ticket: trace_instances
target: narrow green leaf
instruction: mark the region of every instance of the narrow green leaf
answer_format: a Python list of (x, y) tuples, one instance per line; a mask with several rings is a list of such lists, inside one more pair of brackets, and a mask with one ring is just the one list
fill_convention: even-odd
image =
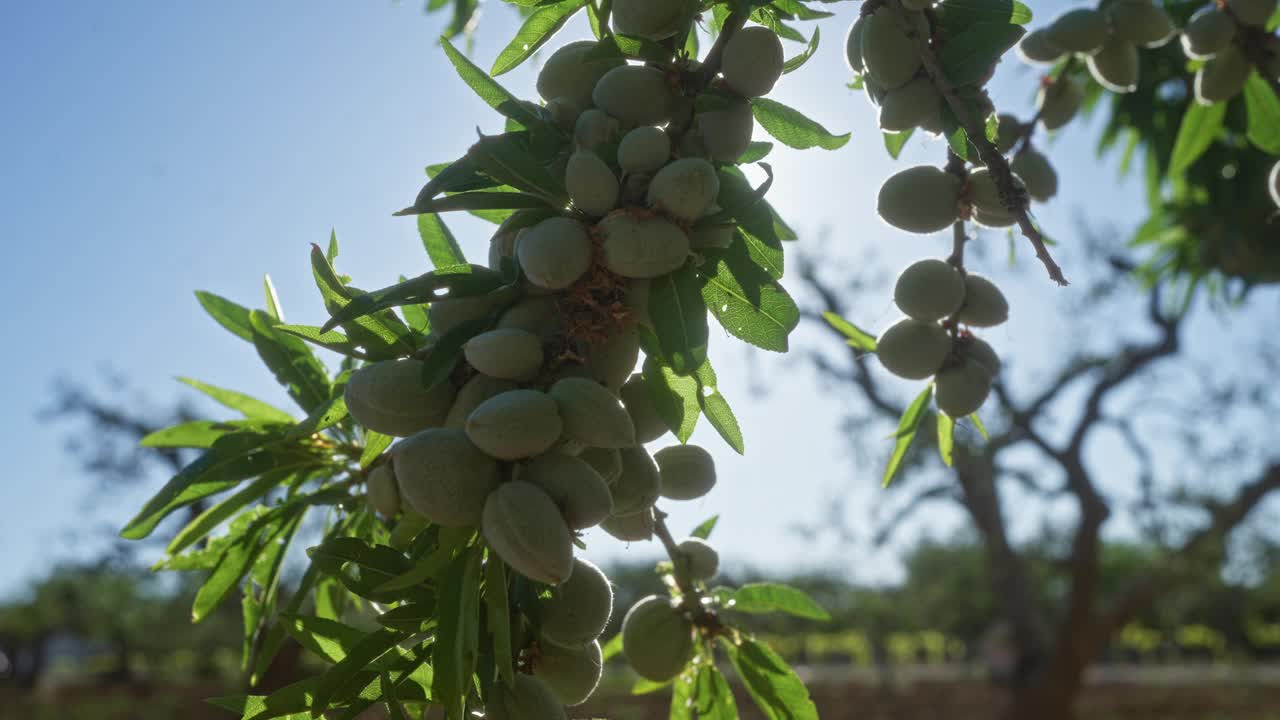
[(848, 338), (847, 343), (856, 349), (866, 352), (875, 352), (877, 348), (875, 337), (833, 312), (823, 312), (823, 318), (834, 328)]
[(690, 373), (705, 361), (709, 336), (707, 320), (707, 306), (703, 298), (696, 272), (691, 265), (687, 264), (675, 271), (652, 280), (648, 308), (653, 328), (667, 364), (678, 373)]
[(1250, 141), (1262, 151), (1272, 155), (1280, 155), (1280, 99), (1267, 81), (1255, 70), (1250, 75), (1244, 89), (1248, 116), (1247, 135)]
[(937, 443), (939, 454), (946, 467), (953, 467), (954, 436), (955, 420), (943, 412), (936, 413)]
[(709, 360), (703, 363), (694, 374), (699, 384), (699, 390), (697, 394), (700, 410), (730, 447), (740, 454), (745, 454), (745, 444), (739, 423), (727, 401), (718, 389), (717, 378)]
[(332, 701), (342, 701), (352, 699), (348, 697), (342, 697), (344, 688), (360, 673), (371, 664), (389, 652), (398, 643), (405, 638), (405, 634), (383, 628), (369, 633), (362, 639), (337, 663), (324, 672), (319, 678), (309, 705), (313, 717), (317, 717), (329, 708)]
[(365, 639), (366, 633), (338, 621), (313, 616), (286, 614), (281, 616), (280, 622), (286, 632), (305, 648), (329, 663), (338, 663)]
[(201, 392), (225, 407), (241, 413), (247, 418), (255, 418), (290, 423), (296, 421), (290, 414), (271, 405), (245, 394), (235, 391), (210, 385), (194, 379), (185, 377), (178, 377), (178, 381)]
[(365, 445), (362, 451), (359, 461), (361, 469), (367, 469), (394, 441), (393, 437), (370, 431), (366, 431), (365, 436)]
[(126, 539), (141, 539), (148, 536), (162, 520), (175, 510), (201, 499), (230, 489), (246, 479), (259, 476), (270, 471), (294, 471), (320, 465), (323, 461), (320, 457), (283, 444), (279, 434), (237, 433), (224, 436), (215, 441), (211, 448), (169, 480), (159, 492), (151, 498), (120, 533)]
[(698, 720), (738, 720), (739, 716), (732, 690), (727, 681), (713, 663), (698, 665), (694, 682), (693, 705), (696, 710)]
[(722, 647), (726, 647), (731, 662), (741, 681), (764, 715), (769, 720), (818, 720), (817, 711), (803, 683), (785, 661), (766, 645), (748, 637), (735, 646), (725, 638), (721, 638)]
[(299, 325), (279, 325), (274, 328), (280, 332), (296, 337), (315, 345), (347, 357), (363, 360), (374, 360), (375, 358), (364, 352), (352, 339), (340, 332), (333, 330), (326, 331), (319, 327)]
[[(366, 354), (376, 359), (387, 359), (408, 355), (416, 349), (411, 331), (391, 310), (384, 310), (341, 323), (348, 337), (357, 345), (363, 348)], [(345, 285), (318, 245), (313, 245), (310, 257), (314, 281), (322, 296), (326, 309), (330, 315), (336, 314), (352, 302), (358, 291), (353, 291)]]
[(750, 583), (740, 587), (731, 595), (732, 609), (742, 612), (757, 614), (764, 614), (780, 612), (807, 619), (828, 622), (831, 618), (828, 613), (803, 591), (786, 585), (771, 583)]
[(786, 352), (789, 347), (789, 335), (799, 325), (800, 309), (779, 282), (752, 260), (745, 243), (735, 243), (723, 251), (705, 253), (706, 262), (698, 269), (703, 279), (702, 296), (706, 306), (728, 332), (736, 337), (760, 348), (776, 352)]
[(291, 428), (285, 436), (290, 439), (298, 439), (313, 435), (336, 425), (348, 416), (348, 409), (343, 395), (339, 392), (325, 403), (318, 407), (306, 418)]
[(409, 304), (421, 304), (444, 298), (468, 297), (490, 293), (502, 286), (502, 278), (498, 273), (482, 268), (470, 268), (465, 272), (459, 272), (455, 266), (433, 271), (394, 285), (358, 296), (334, 315), (322, 328), (325, 333), (338, 324), (352, 320), (393, 307)]
[(487, 613), (487, 626), (492, 638), (494, 661), (500, 677), (505, 684), (512, 686), (514, 682), (514, 656), (512, 644), (510, 610), (507, 585), (506, 566), (496, 553), (490, 552), (484, 566), (484, 601)]
[(755, 163), (767, 157), (771, 152), (774, 146), (773, 143), (762, 141), (752, 141), (749, 145), (747, 150), (737, 159), (736, 164), (742, 165)]
[(787, 74), (799, 69), (813, 56), (819, 46), (820, 38), (820, 28), (815, 27), (812, 37), (806, 47), (800, 54), (785, 61), (783, 68), (783, 73)]
[(1169, 175), (1179, 175), (1185, 172), (1213, 143), (1221, 130), (1228, 103), (1222, 102), (1207, 106), (1192, 101), (1188, 107), (1182, 119), (1169, 163)]
[(896, 434), (896, 443), (885, 471), (882, 482), (884, 488), (888, 486), (897, 472), (916, 433), (917, 428), (925, 414), (925, 410), (932, 395), (933, 389), (931, 385), (923, 390), (903, 413)]
[(426, 603), (409, 603), (400, 605), (380, 615), (377, 619), (378, 623), (386, 627), (408, 633), (415, 634), (435, 625), (437, 609), (436, 604), (432, 602)]
[(715, 515), (700, 523), (690, 534), (690, 536), (705, 540), (709, 538), (719, 519), (719, 515)]
[(463, 211), (534, 209), (550, 207), (547, 200), (538, 196), (520, 192), (488, 191), (460, 193), (430, 200), (392, 214), (396, 216), (407, 216), (428, 213)]
[(294, 336), (274, 330), (275, 322), (267, 314), (260, 311), (254, 311), (249, 315), (253, 333), (253, 342), (260, 357), (276, 378), (303, 410), (309, 413), (327, 401), (332, 393), (327, 371), (303, 341)]
[(1019, 25), (1001, 21), (973, 23), (957, 36), (949, 37), (939, 56), (939, 61), (948, 79), (954, 86), (976, 84), (989, 72), (994, 64), (1025, 35), (1026, 30)]
[(424, 247), (433, 265), (438, 268), (457, 265), (466, 263), (465, 256), (453, 234), (439, 215), (433, 214), (420, 214), (417, 220), (418, 231)]
[(620, 632), (608, 641), (603, 644), (602, 651), (603, 662), (607, 662), (614, 657), (620, 654), (622, 649), (622, 637)]
[[(532, 207), (562, 207), (568, 199), (560, 179), (554, 176), (535, 155), (528, 143), (527, 133), (508, 133), (501, 135), (484, 137), (473, 145), (469, 153), (489, 176), (513, 188), (542, 199), (541, 203), (532, 205)], [(523, 204), (504, 204), (496, 206), (502, 209), (531, 207)], [(522, 193), (487, 193), (493, 195), (518, 196)], [(470, 193), (470, 195), (479, 196), (485, 193)], [(456, 195), (450, 199), (462, 196)]]
[(781, 103), (767, 98), (757, 98), (752, 100), (753, 111), (756, 119), (769, 134), (790, 147), (797, 149), (806, 149), (817, 147), (829, 150), (839, 149), (849, 141), (852, 134), (834, 135), (824, 127), (796, 110)]
[(530, 109), (520, 103), (517, 98), (499, 84), (491, 79), (488, 74), (474, 64), (462, 53), (458, 51), (448, 39), (441, 38), (441, 44), (449, 60), (465, 83), (486, 103), (503, 115), (531, 128), (543, 123)]
[(589, 0), (562, 0), (562, 1), (540, 7), (530, 14), (509, 44), (501, 51), (490, 72), (494, 78), (517, 67), (547, 42), (575, 14), (586, 4)]
[(149, 434), (139, 441), (139, 446), (151, 448), (178, 448), (209, 449), (218, 438), (230, 433), (243, 431), (278, 432), (286, 426), (282, 423), (270, 423), (259, 421), (191, 421), (159, 430)]
[(914, 130), (907, 130), (907, 131), (891, 133), (887, 132), (883, 133), (884, 144), (887, 151), (891, 158), (898, 159), (902, 150), (913, 134)]
[(658, 413), (667, 425), (682, 443), (687, 442), (697, 424), (701, 411), (697, 396), (700, 385), (695, 378), (678, 374), (651, 356), (646, 358), (643, 373), (644, 381)]
[(264, 290), (266, 311), (274, 320), (283, 322), (284, 317), (276, 290), (269, 274), (264, 274)]
[(973, 423), (976, 429), (984, 440), (989, 440), (989, 434), (983, 422), (977, 413), (975, 412), (968, 417)]
[(477, 661), (479, 642), (478, 612), (479, 614), (482, 548), (478, 545), (455, 560), (447, 581), (442, 584), (438, 632), (432, 655), (432, 665), (435, 671), (432, 689), (433, 699), (445, 707), (449, 720), (463, 720), (466, 696)]
[(267, 473), (232, 495), (210, 507), (185, 526), (170, 542), (165, 552), (174, 556), (206, 536), (239, 510), (262, 497), (272, 489), (286, 483), (298, 476), (297, 472), (276, 472)]
[(247, 532), (229, 545), (210, 575), (199, 589), (193, 602), (192, 622), (200, 622), (229, 595), (236, 589), (266, 546), (273, 542), (284, 532), (286, 524), (292, 520), (292, 515), (265, 516)]
[(196, 296), (201, 305), (213, 319), (230, 332), (244, 340), (252, 342), (253, 338), (253, 333), (249, 317), (249, 309), (215, 294), (203, 291), (197, 291)]

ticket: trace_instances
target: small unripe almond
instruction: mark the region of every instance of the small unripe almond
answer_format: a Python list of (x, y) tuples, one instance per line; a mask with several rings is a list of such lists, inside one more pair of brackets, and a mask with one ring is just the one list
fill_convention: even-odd
[(1204, 66), (1195, 75), (1195, 92), (1197, 101), (1205, 106), (1232, 99), (1242, 91), (1252, 69), (1250, 61), (1235, 47), (1228, 47), (1206, 61)]
[(661, 217), (642, 217), (625, 210), (618, 210), (609, 215), (597, 225), (603, 237), (604, 264), (612, 271), (626, 278), (652, 278), (667, 274), (681, 267), (688, 258), (690, 248), (688, 235), (680, 227)]
[(1049, 87), (1040, 89), (1037, 100), (1041, 123), (1046, 130), (1055, 130), (1067, 124), (1077, 113), (1083, 101), (1083, 90), (1077, 82), (1066, 76), (1057, 78)]
[(753, 26), (743, 28), (734, 34), (724, 48), (721, 69), (725, 82), (731, 89), (748, 98), (762, 96), (768, 94), (782, 75), (784, 63), (784, 51), (780, 40), (774, 31), (765, 27)]
[(847, 33), (845, 41), (845, 55), (848, 67), (855, 73), (863, 74), (865, 67), (862, 55), (862, 34), (865, 24), (864, 16), (859, 14)]
[(602, 522), (600, 528), (616, 539), (624, 542), (647, 541), (652, 539), (656, 523), (652, 507), (639, 512), (628, 515), (614, 515)]
[(549, 338), (565, 330), (564, 317), (560, 311), (555, 297), (548, 295), (536, 295), (524, 298), (504, 313), (498, 321), (498, 328), (505, 328), (521, 330), (545, 338)]
[(617, 449), (587, 447), (577, 457), (590, 465), (608, 485), (612, 485), (621, 475), (622, 467), (620, 454)]
[(394, 471), (401, 498), (410, 508), (437, 524), (446, 527), (473, 527), (479, 524), (486, 499), (499, 483), (497, 462), (482, 452), (459, 430), (438, 428), (427, 430), (397, 444), (392, 452)]
[(376, 512), (384, 517), (389, 518), (396, 516), (400, 510), (400, 498), (396, 480), (390, 463), (384, 463), (376, 467), (369, 472), (366, 479), (368, 503)]
[(391, 436), (406, 437), (423, 430), (441, 425), (454, 398), (455, 390), (449, 382), (441, 382), (429, 388), (423, 386), (422, 376), (423, 366), (421, 360), (405, 359), (373, 363), (363, 366), (352, 374), (344, 389), (344, 398), (350, 415), (365, 428)]
[(964, 299), (964, 279), (956, 267), (945, 261), (936, 259), (926, 259), (914, 263), (906, 268), (899, 277), (895, 286), (894, 301), (902, 312), (913, 319), (929, 322), (940, 320), (953, 314), (959, 309)]
[(715, 168), (708, 161), (698, 158), (684, 158), (672, 162), (661, 169), (652, 179), (647, 194), (647, 202), (656, 210), (676, 219), (691, 222), (701, 217), (715, 201), (721, 186)]
[(654, 682), (665, 682), (679, 675), (691, 659), (693, 650), (693, 624), (680, 610), (672, 605), (669, 598), (654, 595), (644, 598), (630, 609), (622, 623), (623, 653), (635, 671), (643, 677)]
[(1015, 145), (1021, 134), (1022, 127), (1020, 122), (1016, 116), (1009, 114), (999, 114), (998, 121), (997, 139), (996, 143), (998, 151), (1002, 154), (1007, 154)]
[[(1012, 225), (1016, 216), (1006, 206), (994, 177), (987, 168), (979, 168), (970, 173), (967, 190), (969, 199), (973, 206), (989, 218), (1000, 220), (1000, 226)], [(1016, 174), (1012, 176), (1015, 190), (1025, 193), (1025, 184)], [(1025, 198), (1023, 202), (1025, 208)]]
[(505, 562), (522, 575), (536, 581), (550, 585), (558, 585), (569, 578), (573, 569), (573, 546), (571, 533), (550, 497), (538, 487), (522, 481), (513, 481), (502, 484), (490, 494), (484, 505), (481, 528), (487, 543)]
[(754, 118), (751, 106), (748, 101), (736, 98), (725, 102), (713, 109), (701, 110), (694, 117), (694, 129), (702, 140), (703, 149), (709, 159), (718, 162), (735, 162), (749, 148), (754, 130)]
[(617, 178), (607, 164), (591, 150), (579, 150), (570, 157), (566, 169), (566, 189), (575, 207), (588, 215), (595, 217), (602, 217), (618, 205), (620, 186)]
[(1029, 148), (1016, 156), (1010, 164), (1010, 168), (1024, 183), (1028, 193), (1032, 198), (1040, 202), (1046, 202), (1056, 195), (1058, 187), (1058, 177), (1049, 159), (1043, 154), (1036, 150)]
[(877, 341), (877, 354), (883, 366), (893, 374), (906, 379), (923, 379), (935, 374), (942, 365), (951, 349), (951, 338), (943, 328), (935, 323), (924, 322), (907, 318), (898, 322), (885, 331)]
[(1098, 51), (1103, 45), (1110, 33), (1106, 16), (1100, 11), (1090, 8), (1077, 8), (1066, 12), (1053, 21), (1047, 29), (1048, 39), (1055, 46), (1068, 52), (1090, 54)]
[(554, 642), (541, 645), (541, 651), (533, 665), (533, 675), (544, 682), (564, 706), (577, 706), (587, 701), (598, 686), (603, 673), (603, 656), (599, 643), (594, 641), (584, 647), (572, 649), (557, 646)]
[(592, 91), (601, 77), (609, 70), (625, 63), (625, 59), (620, 55), (601, 52), (596, 41), (576, 41), (563, 46), (548, 57), (537, 78), (537, 91), (544, 100), (551, 101), (557, 98), (565, 98), (573, 102), (578, 109), (586, 108), (591, 105)]
[(1017, 47), (1019, 56), (1026, 62), (1036, 64), (1050, 64), (1058, 61), (1067, 51), (1057, 46), (1052, 42), (1046, 29), (1037, 29), (1026, 34), (1019, 43)]
[(444, 426), (449, 428), (464, 429), (467, 418), (481, 403), (495, 396), (508, 391), (517, 389), (518, 385), (514, 381), (500, 379), (481, 374), (477, 374), (465, 383), (459, 390), (453, 405), (450, 409), (445, 421)]
[(633, 330), (620, 330), (612, 333), (602, 342), (591, 346), (582, 369), (586, 377), (590, 378), (602, 384), (611, 391), (617, 392), (635, 370), (640, 351), (638, 334)]
[(554, 217), (543, 221), (521, 233), (517, 239), (516, 254), (528, 280), (537, 287), (552, 290), (564, 289), (579, 279), (590, 266), (592, 254), (591, 242), (585, 227), (579, 222), (570, 218)]
[(519, 389), (500, 394), (480, 404), (466, 420), (466, 434), (481, 450), (493, 457), (504, 460), (512, 460), (539, 455), (549, 449), (560, 439), (563, 427), (556, 402), (545, 393), (529, 389)]
[(943, 99), (931, 80), (926, 77), (918, 77), (899, 88), (889, 90), (883, 99), (880, 107), (879, 122), (881, 129), (890, 132), (899, 132), (913, 129), (921, 125), (938, 113)]
[(1228, 47), (1234, 38), (1236, 31), (1235, 23), (1227, 13), (1215, 6), (1208, 6), (1194, 13), (1184, 28), (1181, 40), (1184, 51), (1192, 59), (1207, 59)]
[(677, 33), (692, 16), (696, 4), (690, 0), (615, 0), (612, 9), (612, 23), (614, 30), (620, 34), (633, 36), (656, 42), (666, 39)]
[(959, 178), (936, 167), (923, 165), (903, 170), (890, 177), (882, 186), (879, 192), (877, 210), (882, 219), (895, 227), (910, 232), (925, 234), (939, 231), (951, 226), (958, 217), (958, 204), (962, 183)]
[(965, 276), (965, 302), (958, 315), (958, 319), (961, 323), (975, 327), (993, 327), (1007, 322), (1009, 309), (1008, 302), (997, 286), (988, 279), (978, 274), (970, 273)]
[(537, 457), (527, 463), (523, 468), (519, 478), (537, 486), (545, 492), (559, 508), (566, 523), (571, 530), (582, 530), (599, 524), (612, 513), (613, 503), (610, 488), (590, 465), (577, 457), (560, 453), (552, 452)]
[(668, 432), (669, 428), (658, 412), (653, 402), (652, 397), (641, 374), (634, 374), (621, 388), (620, 395), (636, 430), (637, 443), (642, 444), (652, 442)]
[(543, 361), (542, 339), (534, 334), (519, 329), (501, 328), (476, 335), (464, 345), (464, 355), (468, 363), (479, 372), (494, 378), (510, 380), (529, 380), (540, 371)]
[(658, 465), (660, 480), (660, 493), (662, 497), (678, 500), (692, 500), (706, 495), (716, 484), (716, 474), (714, 461), (709, 452), (699, 446), (686, 444), (667, 447), (660, 450), (652, 456)]
[(663, 72), (651, 67), (635, 65), (624, 65), (612, 69), (601, 78), (593, 92), (594, 105), (627, 126), (663, 125), (669, 120), (674, 108), (674, 97)]
[(715, 577), (719, 568), (719, 556), (717, 551), (707, 542), (699, 538), (688, 538), (676, 544), (681, 556), (675, 560), (678, 567), (682, 566), (692, 579), (700, 581), (708, 581)]
[(647, 126), (633, 129), (625, 135), (618, 147), (617, 155), (619, 167), (626, 173), (652, 174), (665, 165), (671, 157), (671, 138), (663, 129)]
[[(921, 24), (916, 17), (923, 19), (923, 14), (909, 11), (906, 19), (896, 7), (885, 6), (864, 17), (861, 44), (864, 65), (868, 74), (878, 83), (887, 89), (897, 88), (907, 83), (921, 67), (920, 51), (914, 38), (908, 36), (904, 21), (914, 23), (918, 32)], [(927, 31), (928, 24), (926, 19), (923, 24)]]
[(652, 507), (660, 495), (661, 483), (659, 472), (654, 460), (642, 446), (619, 449), (622, 466), (622, 471), (618, 479), (610, 488), (613, 499), (613, 511), (615, 515), (628, 515), (640, 512)]
[(966, 417), (980, 409), (990, 392), (992, 381), (991, 375), (984, 366), (975, 362), (966, 362), (957, 366), (945, 369), (938, 373), (935, 382), (935, 401), (939, 409), (954, 419)]
[(615, 141), (619, 132), (619, 121), (600, 109), (592, 108), (582, 112), (575, 123), (574, 138), (579, 149), (592, 150)]
[(1143, 47), (1152, 48), (1163, 46), (1176, 35), (1176, 30), (1170, 18), (1163, 8), (1147, 0), (1118, 0), (1107, 7), (1106, 11), (1109, 16), (1112, 32), (1119, 38)]
[(981, 339), (974, 336), (969, 336), (961, 339), (956, 345), (956, 354), (964, 360), (977, 363), (983, 366), (988, 372), (993, 377), (999, 374), (1002, 364), (1000, 358), (992, 346)]
[(566, 437), (588, 446), (607, 448), (620, 448), (634, 446), (636, 441), (634, 424), (617, 396), (591, 379), (569, 377), (558, 381), (547, 391), (558, 406)]
[(542, 635), (559, 646), (574, 648), (582, 647), (591, 643), (603, 633), (612, 613), (613, 591), (608, 579), (597, 566), (581, 558), (576, 558), (569, 579), (551, 589), (549, 596), (538, 599)]
[(1086, 63), (1091, 74), (1099, 83), (1109, 90), (1119, 93), (1128, 93), (1136, 90), (1139, 77), (1139, 57), (1137, 47), (1132, 43), (1117, 36), (1111, 36), (1096, 53), (1088, 57)]

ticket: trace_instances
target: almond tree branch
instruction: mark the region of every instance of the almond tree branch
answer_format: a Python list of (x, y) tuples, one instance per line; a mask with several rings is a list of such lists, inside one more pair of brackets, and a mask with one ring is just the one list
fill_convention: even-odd
[[(921, 35), (911, 23), (904, 23), (904, 31), (916, 42), (925, 71), (960, 123), (969, 139), (977, 149), (981, 160), (990, 172), (997, 186), (1004, 206), (1014, 215), (1023, 234), (1031, 242), (1037, 257), (1045, 267), (1051, 279), (1061, 287), (1069, 284), (1047, 247), (1042, 234), (1030, 217), (1025, 196), (1016, 186), (1007, 160), (987, 138), (981, 118), (975, 118), (950, 84), (930, 44), (929, 38)], [(901, 0), (893, 0), (893, 7), (902, 12)]]
[(1254, 508), (1272, 492), (1280, 489), (1280, 464), (1273, 464), (1257, 479), (1241, 488), (1233, 500), (1213, 510), (1210, 524), (1191, 537), (1172, 553), (1168, 563), (1132, 586), (1110, 607), (1098, 624), (1096, 643), (1105, 642), (1105, 638), (1125, 625), (1141, 612), (1149, 607), (1164, 593), (1194, 576), (1194, 558), (1201, 550), (1229, 534), (1245, 520)]

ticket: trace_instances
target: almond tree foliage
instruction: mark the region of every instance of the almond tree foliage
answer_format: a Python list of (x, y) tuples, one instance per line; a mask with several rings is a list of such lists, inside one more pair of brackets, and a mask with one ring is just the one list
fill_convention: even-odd
[[(289, 637), (329, 663), (325, 672), (272, 693), (214, 700), (244, 718), (355, 716), (379, 702), (399, 719), (433, 705), (455, 720), (479, 711), (492, 718), (556, 718), (591, 695), (605, 663), (619, 653), (642, 679), (637, 689), (671, 686), (673, 718), (738, 716), (722, 667), (728, 665), (767, 718), (816, 718), (804, 684), (779, 656), (740, 625), (741, 614), (780, 612), (819, 621), (827, 616), (805, 593), (780, 585), (717, 586), (711, 519), (678, 541), (657, 503), (699, 498), (716, 482), (710, 454), (686, 442), (703, 417), (737, 453), (746, 452), (744, 437), (707, 354), (710, 315), (731, 335), (764, 350), (784, 352), (802, 313), (783, 286), (786, 244), (797, 236), (765, 198), (775, 179), (766, 158), (775, 145), (752, 137), (756, 123), (786, 148), (838, 150), (850, 141), (766, 95), (814, 54), (830, 2), (791, 0), (508, 0), (526, 19), (487, 73), (444, 37), (440, 46), (461, 79), (506, 120), (503, 134), (482, 136), (454, 160), (427, 166), (429, 180), (400, 215), (415, 216), (433, 270), (368, 293), (336, 270), (337, 238), (311, 252), (312, 271), (330, 319), (320, 327), (286, 324), (270, 281), (260, 310), (202, 291), (199, 302), (222, 327), (249, 343), (297, 404), (303, 418), (227, 389), (197, 386), (244, 419), (184, 422), (145, 437), (147, 447), (201, 450), (123, 529), (124, 538), (145, 539), (176, 510), (210, 503), (171, 539), (162, 569), (207, 572), (191, 611), (197, 623), (237, 594), (245, 616), (244, 668), (256, 679)], [(1031, 155), (1033, 129), (1061, 127), (1084, 105), (1079, 63), (1113, 92), (1136, 91), (1137, 45), (1161, 45), (1174, 34), (1163, 11), (1134, 24), (1115, 17), (1131, 0), (1057, 19), (1033, 53), (1025, 28), (1033, 13), (1013, 0), (868, 0), (844, 40), (850, 65), (880, 111), (892, 155), (918, 130), (947, 137), (942, 167), (917, 166), (889, 178), (880, 193), (880, 216), (905, 232), (951, 232), (951, 255), (909, 267), (894, 292), (906, 317), (877, 340), (834, 311), (825, 318), (858, 352), (874, 352), (895, 375), (930, 382), (902, 414), (886, 483), (901, 465), (921, 419), (936, 414), (943, 453), (983, 452), (955, 442), (956, 420), (974, 422), (1001, 371), (997, 352), (972, 331), (1004, 322), (1009, 306), (997, 286), (966, 267), (965, 247), (975, 227), (1016, 227), (1054, 283), (1068, 284), (1030, 202), (1051, 191), (1052, 167)], [(1216, 209), (1191, 172), (1212, 160), (1219, 143), (1257, 160), (1233, 135), (1245, 121), (1249, 141), (1266, 150), (1275, 92), (1215, 126), (1192, 116), (1201, 106), (1229, 108), (1235, 77), (1273, 76), (1275, 45), (1251, 3), (1229, 7), (1226, 44), (1210, 46), (1183, 141), (1170, 152), (1182, 174), (1158, 173), (1152, 203)], [(670, 556), (660, 567), (669, 592), (644, 598), (627, 611), (618, 637), (599, 642), (612, 610), (612, 589), (596, 567), (573, 556), (582, 530), (597, 525), (622, 542), (658, 540)], [(1056, 62), (1030, 122), (1003, 122), (984, 88), (994, 65), (1021, 40), (1025, 57)], [(443, 217), (465, 211), (498, 225), (486, 264), (467, 261)], [(318, 516), (326, 529), (297, 585), (282, 588), (281, 569), (302, 524)], [(542, 50), (548, 53), (537, 81), (542, 103), (517, 98), (494, 79)], [(1071, 475), (1085, 504), (1079, 553), (1088, 558), (1104, 515), (1087, 480)], [(474, 29), (478, 4), (434, 2), (427, 9), (453, 9), (452, 35)], [(583, 12), (595, 37), (561, 45), (557, 32)], [(1240, 163), (1235, 178), (1266, 194), (1265, 177)], [(1204, 264), (1159, 262), (1150, 267), (1195, 277)], [(1136, 371), (1165, 352), (1162, 344), (1130, 359)], [(349, 621), (353, 612), (373, 613), (378, 627), (365, 631)], [(344, 358), (334, 373), (319, 360), (316, 346)], [(644, 447), (670, 432), (679, 443), (650, 454)], [(1239, 217), (1248, 229), (1265, 227), (1267, 212)], [(741, 167), (755, 164), (764, 180), (755, 187)], [(1162, 233), (1162, 250), (1193, 242)], [(804, 43), (789, 59), (781, 40)], [(1177, 322), (1159, 320), (1171, 337)]]

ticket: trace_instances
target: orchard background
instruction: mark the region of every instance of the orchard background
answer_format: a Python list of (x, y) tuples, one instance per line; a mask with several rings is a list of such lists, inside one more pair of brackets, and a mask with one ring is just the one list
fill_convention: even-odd
[[(891, 284), (908, 261), (951, 253), (951, 237), (906, 235), (876, 217), (878, 187), (902, 167), (946, 162), (946, 141), (916, 134), (895, 162), (886, 152), (872, 104), (850, 85), (843, 36), (859, 5), (830, 3), (834, 17), (795, 26), (824, 33), (813, 59), (780, 82), (770, 97), (800, 110), (849, 143), (834, 150), (773, 148), (770, 200), (796, 231), (785, 282), (804, 314), (786, 357), (746, 349), (712, 325), (710, 354), (745, 435), (746, 456), (732, 454), (704, 421), (691, 440), (714, 450), (720, 481), (709, 497), (668, 508), (681, 535), (713, 515), (726, 578), (790, 582), (808, 591), (833, 617), (824, 623), (755, 619), (754, 629), (800, 670), (824, 718), (861, 706), (871, 718), (938, 714), (965, 696), (979, 714), (1001, 706), (1060, 656), (1054, 631), (1104, 626), (1108, 607), (1146, 600), (1082, 659), (1102, 664), (1077, 706), (1081, 714), (1263, 717), (1276, 683), (1264, 664), (1280, 644), (1271, 488), (1277, 460), (1267, 436), (1274, 403), (1276, 291), (1263, 282), (1275, 266), (1273, 211), (1260, 188), (1240, 189), (1238, 207), (1196, 186), (1217, 175), (1229, 189), (1241, 168), (1274, 164), (1276, 148), (1258, 148), (1254, 98), (1227, 105), (1224, 133), (1206, 131), (1208, 152), (1182, 174), (1169, 172), (1184, 106), (1163, 82), (1119, 99), (1101, 93), (1067, 128), (1034, 139), (1059, 171), (1059, 196), (1033, 209), (1072, 285), (1056, 288), (1021, 237), (987, 229), (966, 245), (966, 265), (996, 279), (1010, 300), (1010, 322), (984, 334), (1006, 361), (995, 397), (980, 411), (993, 439), (956, 435), (977, 463), (948, 470), (938, 459), (929, 413), (891, 488), (880, 488), (899, 415), (920, 390), (849, 350), (821, 316), (831, 311), (877, 335), (896, 319)], [(430, 270), (414, 221), (389, 217), (423, 183), (422, 166), (457, 158), (481, 131), (500, 132), (501, 122), (457, 77), (434, 39), (453, 22), (448, 13), (382, 4), (261, 7), (248, 3), (214, 9), (160, 6), (6, 8), (3, 90), (15, 110), (0, 120), (9, 145), (3, 197), (17, 263), (4, 292), (15, 350), (4, 361), (16, 391), (6, 410), (6, 607), (0, 640), (9, 679), (1, 715), (65, 717), (84, 710), (190, 716), (198, 698), (242, 692), (237, 603), (193, 628), (185, 622), (197, 579), (146, 575), (161, 546), (121, 546), (110, 539), (185, 456), (137, 450), (137, 438), (174, 420), (223, 414), (199, 395), (165, 380), (179, 373), (287, 405), (283, 391), (234, 337), (216, 334), (189, 293), (198, 288), (260, 307), (262, 271), (269, 273), (291, 323), (323, 324), (304, 256), (336, 231), (342, 250), (336, 264), (367, 288)], [(586, 552), (619, 586), (614, 620), (656, 580), (657, 543), (621, 544), (592, 531)], [(486, 69), (521, 23), (517, 13), (492, 1), (455, 44)], [(999, 111), (1030, 119), (1042, 72), (1007, 54), (988, 87)], [(500, 79), (518, 96), (531, 99), (538, 63), (554, 45), (591, 32), (580, 15), (534, 60)], [(621, 717), (630, 682), (620, 664), (584, 716)], [(482, 262), (493, 227), (456, 213), (447, 218), (470, 259)], [(1189, 76), (1177, 41), (1141, 55), (1145, 72)], [(1253, 234), (1223, 251), (1205, 217), (1245, 225)], [(1078, 529), (1096, 508), (1090, 488), (1106, 499), (1098, 551)], [(1153, 176), (1166, 201), (1187, 200), (1205, 214), (1152, 208)], [(1031, 29), (1076, 5), (1033, 3)], [(1072, 626), (1074, 601), (1088, 593), (1101, 609)], [(1107, 704), (1109, 685), (1136, 683), (1129, 705)], [(1136, 123), (1156, 147), (1133, 144), (1116, 119)], [(276, 686), (320, 670), (306, 655)], [(1180, 26), (1200, 3), (1169, 4)], [(1000, 487), (1003, 515), (978, 501)], [(1237, 529), (1225, 543), (1197, 531)], [(1190, 663), (1211, 663), (1214, 671), (1178, 674)]]

